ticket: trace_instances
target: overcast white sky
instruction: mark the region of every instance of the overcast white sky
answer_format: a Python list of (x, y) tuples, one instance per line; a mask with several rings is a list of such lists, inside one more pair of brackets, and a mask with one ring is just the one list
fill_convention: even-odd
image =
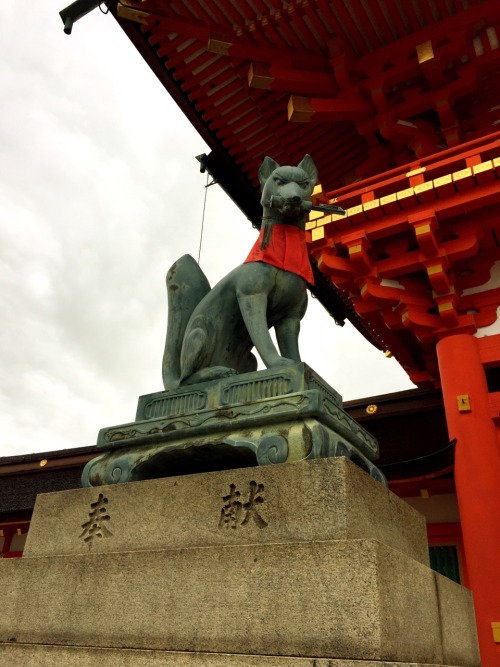
[[(66, 6), (65, 0), (4, 0), (0, 5), (0, 91), (0, 456), (47, 451), (94, 444), (99, 428), (134, 421), (137, 396), (161, 390), (161, 364), (167, 318), (164, 278), (170, 264), (187, 252), (197, 258), (206, 178), (200, 174), (195, 156), (208, 150), (111, 17), (97, 10), (75, 23), (72, 36), (65, 35), (58, 12)], [(400, 365), (368, 344), (349, 324), (340, 329), (317, 302), (311, 299), (301, 333), (301, 357), (348, 400), (413, 387)], [(201, 265), (212, 284), (245, 259), (257, 233), (217, 186), (209, 187)]]

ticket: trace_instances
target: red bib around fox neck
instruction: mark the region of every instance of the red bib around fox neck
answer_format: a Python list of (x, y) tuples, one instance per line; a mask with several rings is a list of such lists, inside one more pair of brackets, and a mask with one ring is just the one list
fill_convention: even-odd
[(314, 284), (314, 278), (306, 247), (304, 231), (294, 226), (285, 224), (273, 224), (269, 243), (266, 249), (261, 248), (264, 232), (264, 226), (261, 230), (257, 240), (244, 263), (255, 262), (263, 262), (284, 270), (295, 273), (312, 285)]

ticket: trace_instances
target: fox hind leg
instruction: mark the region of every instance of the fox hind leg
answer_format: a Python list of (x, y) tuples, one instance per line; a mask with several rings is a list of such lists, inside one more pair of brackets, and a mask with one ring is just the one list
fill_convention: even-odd
[(215, 341), (209, 330), (210, 326), (208, 319), (205, 316), (201, 315), (194, 319), (184, 340), (181, 351), (180, 362), (181, 371), (180, 382), (182, 384), (195, 373), (199, 370), (205, 367), (212, 354)]

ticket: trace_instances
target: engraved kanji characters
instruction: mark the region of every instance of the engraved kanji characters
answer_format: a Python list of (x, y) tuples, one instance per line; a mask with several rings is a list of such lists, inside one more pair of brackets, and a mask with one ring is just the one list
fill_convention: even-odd
[(248, 524), (251, 518), (260, 529), (267, 527), (268, 523), (264, 519), (257, 510), (257, 506), (264, 503), (264, 485), (251, 481), (249, 485), (248, 501), (242, 502), (241, 492), (237, 489), (235, 484), (230, 484), (230, 491), (228, 495), (222, 497), (224, 504), (221, 510), (219, 522), (219, 528), (225, 527), (235, 529), (239, 526), (244, 526)]
[(89, 518), (86, 522), (81, 525), (83, 532), (78, 536), (88, 543), (92, 541), (95, 537), (100, 538), (112, 536), (112, 532), (105, 525), (110, 519), (106, 506), (108, 503), (108, 499), (100, 492), (97, 501), (91, 503), (91, 510), (88, 514)]

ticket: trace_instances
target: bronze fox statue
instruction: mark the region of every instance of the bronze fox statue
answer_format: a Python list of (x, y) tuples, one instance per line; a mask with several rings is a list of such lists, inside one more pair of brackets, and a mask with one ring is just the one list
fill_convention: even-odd
[[(259, 170), (259, 179), (262, 189), (263, 222), (260, 235), (245, 263), (237, 267), (211, 289), (207, 279), (194, 259), (188, 254), (177, 260), (167, 273), (167, 281), (169, 315), (162, 371), (165, 390), (223, 377), (232, 374), (256, 371), (257, 361), (251, 350), (254, 346), (267, 368), (273, 368), (300, 361), (298, 341), (300, 322), (307, 308), (306, 282), (313, 282), (312, 271), (308, 259), (304, 231), (307, 214), (311, 207), (311, 195), (317, 180), (317, 170), (311, 157), (307, 154), (298, 166), (280, 166), (269, 157), (265, 158)], [(273, 326), (275, 330), (279, 353), (268, 331)]]

